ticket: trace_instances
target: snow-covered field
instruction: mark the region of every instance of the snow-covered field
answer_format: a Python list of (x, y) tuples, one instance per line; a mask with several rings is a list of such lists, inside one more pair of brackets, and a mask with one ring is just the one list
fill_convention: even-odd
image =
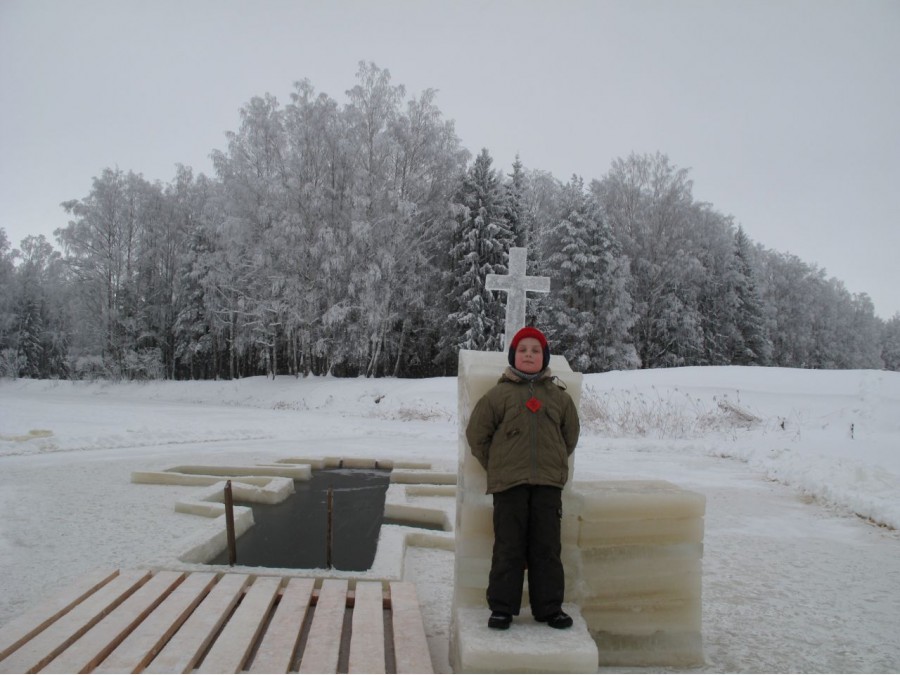
[[(575, 479), (666, 479), (707, 496), (703, 599), (706, 672), (892, 672), (900, 669), (900, 373), (869, 371), (811, 371), (730, 367), (623, 372), (586, 376), (582, 399), (583, 437), (576, 452)], [(436, 469), (455, 471), (457, 458), (456, 379), (382, 380), (287, 377), (226, 382), (80, 383), (40, 381), (0, 381), (0, 626), (53, 589), (95, 567), (143, 567), (176, 559), (210, 521), (174, 511), (174, 502), (198, 490), (190, 487), (131, 484), (131, 472), (161, 470), (180, 463), (266, 463), (285, 457), (363, 457), (431, 462)], [(436, 669), (446, 671), (453, 553), (410, 547), (405, 568), (407, 577), (418, 583)]]

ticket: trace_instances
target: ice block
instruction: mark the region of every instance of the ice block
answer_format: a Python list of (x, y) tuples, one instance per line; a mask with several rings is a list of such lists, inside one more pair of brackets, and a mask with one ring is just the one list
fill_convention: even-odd
[(611, 520), (673, 519), (703, 517), (705, 510), (705, 495), (685, 490), (667, 481), (658, 480), (654, 481), (618, 480), (619, 481), (576, 481), (574, 487), (580, 498), (580, 516), (583, 521), (594, 522), (603, 522)]
[(582, 558), (577, 598), (590, 632), (597, 643), (600, 666), (655, 666), (684, 667), (703, 663), (701, 623), (702, 593), (703, 520), (705, 513), (705, 497), (665, 481), (577, 481), (574, 491), (577, 499), (579, 524), (578, 547)]
[(458, 607), (454, 609), (453, 623), (458, 633), (455, 643), (456, 653), (450, 656), (456, 673), (596, 673), (598, 661), (597, 647), (576, 607), (564, 604), (564, 610), (573, 616), (574, 626), (565, 630), (555, 630), (537, 622), (527, 613), (515, 619), (510, 629), (506, 631), (492, 630), (486, 626), (486, 617), (483, 610), (469, 607)]

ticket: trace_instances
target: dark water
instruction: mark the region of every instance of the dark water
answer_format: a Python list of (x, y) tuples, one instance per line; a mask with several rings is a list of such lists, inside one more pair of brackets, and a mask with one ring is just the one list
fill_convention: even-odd
[[(236, 540), (237, 564), (248, 566), (278, 567), (303, 569), (327, 567), (327, 493), (330, 486), (333, 490), (333, 525), (332, 558), (333, 567), (340, 570), (361, 571), (370, 569), (374, 560), (384, 511), (385, 497), (390, 478), (390, 470), (328, 469), (312, 472), (311, 481), (294, 481), (295, 493), (280, 504), (270, 505), (236, 502), (235, 504), (252, 508), (255, 524)], [(227, 550), (209, 563), (214, 564), (228, 564), (228, 555)]]

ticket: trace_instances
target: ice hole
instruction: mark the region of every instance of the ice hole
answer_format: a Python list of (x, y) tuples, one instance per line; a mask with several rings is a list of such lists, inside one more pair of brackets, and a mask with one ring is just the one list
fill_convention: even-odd
[[(250, 507), (253, 511), (254, 525), (236, 540), (237, 563), (246, 566), (310, 569), (327, 567), (327, 495), (330, 487), (333, 492), (332, 566), (336, 569), (355, 571), (369, 570), (374, 559), (384, 510), (385, 494), (390, 481), (390, 471), (378, 469), (338, 469), (313, 470), (310, 481), (294, 481), (294, 493), (279, 504), (264, 504), (236, 501), (234, 505)], [(210, 562), (214, 564), (228, 564), (228, 554), (226, 550)]]
[[(323, 569), (328, 567), (328, 528), (327, 496), (330, 487), (332, 491), (332, 509), (331, 568), (345, 571), (364, 571), (371, 568), (376, 554), (382, 524), (404, 525), (424, 529), (444, 529), (438, 525), (385, 516), (385, 496), (390, 483), (391, 469), (325, 468), (312, 471), (310, 480), (294, 480), (294, 493), (278, 504), (264, 504), (235, 500), (235, 505), (252, 508), (254, 525), (236, 540), (236, 562), (241, 566), (301, 569)], [(228, 565), (228, 551), (224, 550), (208, 564)]]

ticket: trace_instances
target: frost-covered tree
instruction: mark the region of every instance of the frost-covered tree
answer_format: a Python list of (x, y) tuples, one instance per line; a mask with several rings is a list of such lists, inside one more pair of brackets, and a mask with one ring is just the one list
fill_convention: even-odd
[(900, 313), (895, 313), (892, 318), (885, 323), (882, 340), (882, 357), (885, 369), (893, 371), (900, 371)]
[(752, 245), (741, 226), (734, 235), (734, 256), (730, 274), (731, 288), (736, 301), (734, 320), (735, 332), (733, 343), (729, 346), (730, 362), (737, 365), (767, 365), (771, 360), (772, 348), (762, 298), (759, 290)]
[(26, 237), (21, 244), (21, 261), (16, 270), (16, 323), (14, 327), (17, 356), (18, 376), (34, 378), (66, 377), (68, 373), (68, 337), (69, 331), (68, 306), (60, 254), (56, 251), (43, 235)]
[(603, 180), (592, 182), (591, 191), (603, 206), (605, 218), (630, 261), (632, 280), (630, 291), (634, 303), (635, 321), (633, 332), (642, 367), (647, 368), (697, 363), (703, 352), (702, 320), (698, 307), (699, 282), (703, 275), (703, 267), (697, 257), (692, 236), (692, 217), (694, 208), (687, 170), (675, 168), (664, 155), (640, 156), (632, 154), (627, 160), (617, 159)]
[(866, 293), (852, 294), (848, 315), (850, 319), (846, 325), (842, 342), (848, 347), (846, 351), (846, 359), (841, 367), (855, 369), (880, 369), (884, 367), (882, 349), (884, 322), (877, 318), (871, 298)]
[(250, 368), (271, 374), (278, 369), (276, 343), (282, 320), (278, 295), (279, 259), (281, 251), (277, 225), (285, 218), (285, 192), (286, 172), (283, 113), (275, 96), (268, 95), (254, 98), (241, 110), (241, 125), (237, 132), (227, 132), (228, 150), (213, 152), (213, 162), (224, 189), (219, 193), (221, 218), (217, 224), (217, 237), (225, 244), (217, 250), (222, 260), (214, 278), (209, 279), (225, 297), (224, 306), (218, 314), (218, 325), (228, 333), (229, 359), (233, 376), (241, 371), (241, 362), (249, 360)]
[(554, 276), (554, 294), (531, 300), (529, 311), (543, 316), (572, 363), (585, 370), (629, 367), (636, 352), (643, 367), (714, 363), (773, 364), (806, 367), (873, 367), (895, 363), (890, 332), (875, 315), (867, 295), (851, 295), (839, 281), (795, 258), (752, 247), (741, 230), (710, 206), (693, 202), (690, 177), (661, 154), (619, 158), (586, 195), (580, 178), (564, 186), (549, 172), (524, 168), (517, 157), (510, 174), (501, 179), (486, 148), (467, 169), (469, 155), (436, 105), (433, 89), (404, 103), (404, 87), (393, 84), (388, 71), (363, 62), (344, 106), (300, 80), (285, 108), (271, 95), (253, 97), (240, 111), (239, 129), (226, 135), (227, 148), (212, 153), (217, 176), (207, 179), (181, 166), (171, 184), (149, 183), (140, 174), (105, 168), (86, 197), (64, 203), (72, 222), (57, 232), (66, 267), (16, 268), (9, 243), (0, 235), (0, 350), (3, 372), (37, 374), (65, 372), (48, 363), (47, 354), (68, 355), (76, 373), (135, 377), (239, 377), (254, 374), (416, 375), (453, 374), (458, 348), (497, 349), (503, 332), (501, 301), (483, 287), (488, 273), (506, 273), (509, 247), (524, 244), (533, 267)]
[(441, 344), (444, 354), (454, 354), (460, 349), (492, 351), (500, 349), (504, 327), (501, 306), (495, 293), (484, 288), (487, 274), (503, 274), (507, 272), (508, 252), (513, 240), (503, 214), (504, 205), (499, 177), (491, 166), (493, 161), (487, 149), (483, 149), (464, 178), (452, 212), (453, 241), (450, 250), (450, 270), (447, 287), (447, 296), (450, 300), (450, 312)]
[(14, 289), (15, 283), (14, 258), (17, 252), (12, 249), (5, 230), (0, 227), (0, 376), (14, 376), (16, 372), (16, 353), (13, 333), (16, 320), (14, 308), (16, 302)]
[(180, 257), (175, 286), (175, 322), (173, 328), (177, 369), (174, 375), (191, 379), (203, 379), (219, 375), (216, 365), (216, 335), (212, 328), (212, 323), (207, 313), (204, 281), (209, 274), (209, 265), (211, 261), (209, 242), (203, 228), (199, 225), (190, 232), (185, 244), (184, 255)]
[(173, 328), (175, 312), (173, 305), (174, 281), (178, 256), (182, 253), (185, 236), (172, 208), (173, 200), (166, 197), (162, 184), (149, 182), (133, 177), (134, 184), (132, 188), (139, 212), (136, 216), (140, 221), (134, 283), (137, 296), (134, 303), (129, 342), (129, 377), (151, 378), (164, 377), (174, 369), (174, 337)]
[(306, 374), (328, 372), (332, 370), (331, 347), (335, 341), (334, 322), (329, 320), (343, 299), (348, 277), (348, 263), (340, 247), (347, 247), (354, 172), (350, 145), (346, 140), (346, 121), (336, 101), (324, 93), (317, 94), (309, 80), (297, 82), (285, 111), (285, 127), (288, 209), (280, 233), (283, 243), (285, 323), (284, 330), (288, 348), (287, 360), (293, 372)]
[(507, 176), (507, 180), (504, 185), (505, 198), (504, 209), (504, 215), (510, 234), (513, 246), (527, 248), (528, 240), (526, 229), (524, 194), (526, 189), (524, 168), (518, 153), (512, 166), (512, 172)]
[(195, 178), (190, 167), (178, 166), (174, 182), (167, 187), (166, 195), (179, 236), (179, 248), (175, 256), (172, 284), (171, 333), (173, 362), (169, 376), (176, 378), (203, 379), (221, 375), (217, 368), (218, 351), (215, 333), (212, 328), (213, 321), (209, 311), (205, 281), (213, 264), (213, 240), (206, 207), (215, 188), (203, 173)]
[(63, 206), (73, 217), (68, 226), (55, 231), (72, 275), (72, 297), (73, 325), (70, 347), (76, 361), (87, 365), (75, 368), (80, 372), (104, 372), (112, 376), (153, 378), (173, 372), (175, 349), (173, 327), (176, 310), (173, 306), (174, 275), (184, 236), (173, 213), (172, 202), (159, 182), (150, 183), (139, 174), (106, 168), (93, 182), (91, 193), (83, 199), (66, 201)]
[(523, 244), (529, 251), (529, 256), (534, 255), (535, 261), (539, 261), (543, 254), (540, 244), (544, 231), (555, 223), (562, 208), (561, 199), (563, 184), (547, 171), (529, 170), (524, 173), (524, 187), (522, 203), (520, 226), (523, 233)]
[(139, 175), (106, 168), (94, 179), (90, 195), (80, 200), (71, 200), (63, 203), (64, 209), (74, 217), (67, 227), (56, 230), (55, 234), (62, 246), (66, 262), (73, 274), (77, 289), (75, 299), (79, 330), (73, 338), (77, 356), (103, 358), (105, 371), (117, 377), (126, 373), (125, 356), (134, 349), (140, 330), (138, 314), (140, 298), (137, 282), (138, 263), (144, 215), (143, 210), (146, 183)]
[(545, 324), (559, 350), (578, 371), (595, 372), (636, 367), (638, 363), (630, 333), (633, 322), (628, 286), (630, 282), (629, 266), (602, 215), (600, 207), (593, 198), (585, 193), (583, 179), (574, 175), (562, 192), (562, 211), (556, 224), (545, 233), (542, 247), (544, 251), (544, 273), (551, 277), (553, 292), (542, 304)]
[(843, 283), (833, 278), (828, 278), (824, 269), (805, 263), (795, 256), (768, 251), (761, 257), (764, 271), (761, 289), (765, 304), (770, 307), (772, 327), (770, 331), (773, 347), (773, 364), (789, 367), (833, 369), (838, 368), (881, 368), (881, 322), (875, 315), (871, 300), (864, 294), (856, 296), (848, 292)]
[[(394, 363), (391, 357), (398, 350), (392, 328), (402, 321), (402, 307), (398, 301), (405, 275), (404, 254), (416, 255), (414, 224), (414, 204), (401, 199), (398, 168), (401, 152), (396, 131), (403, 126), (400, 107), (405, 93), (404, 86), (392, 84), (389, 71), (361, 62), (357, 76), (358, 84), (348, 92), (349, 102), (345, 111), (348, 133), (351, 141), (356, 190), (351, 213), (351, 238), (349, 250), (345, 254), (349, 261), (345, 319), (341, 332), (347, 366), (371, 376), (386, 374)], [(408, 190), (410, 185), (404, 184), (401, 189)]]
[(772, 320), (773, 365), (791, 367), (814, 368), (815, 341), (813, 329), (816, 309), (815, 298), (818, 294), (817, 287), (822, 282), (814, 269), (795, 256), (782, 254), (767, 249), (761, 259), (763, 266), (763, 282), (761, 290)]
[(772, 351), (767, 335), (767, 326), (754, 272), (751, 243), (741, 227), (733, 231), (730, 219), (701, 204), (696, 210), (695, 223), (699, 235), (696, 239), (699, 260), (703, 266), (704, 274), (700, 284), (699, 305), (704, 337), (703, 365), (750, 365), (767, 363)]
[(881, 327), (874, 314), (874, 306), (866, 294), (851, 294), (840, 280), (829, 278), (820, 288), (821, 295), (817, 298), (817, 310), (813, 326), (816, 344), (814, 367), (832, 369), (862, 369), (869, 368), (880, 369), (883, 365), (881, 357)]
[(393, 293), (396, 318), (390, 353), (393, 363), (392, 373), (427, 374), (433, 366), (435, 336), (446, 317), (446, 299), (442, 294), (442, 268), (435, 258), (446, 258), (446, 248), (440, 247), (441, 238), (437, 234), (446, 216), (447, 207), (457, 189), (457, 179), (464, 169), (469, 155), (461, 146), (452, 121), (445, 121), (434, 102), (435, 92), (427, 89), (420, 97), (409, 101), (405, 113), (397, 118), (393, 130), (396, 147), (395, 172), (398, 189), (397, 221), (401, 226), (393, 238), (394, 255), (399, 264)]
[(444, 215), (466, 156), (450, 123), (442, 119), (430, 89), (402, 108), (403, 87), (392, 85), (389, 72), (361, 62), (356, 86), (348, 91), (348, 104), (342, 108), (325, 94), (317, 95), (308, 81), (298, 82), (290, 104), (282, 110), (272, 97), (256, 98), (242, 112), (241, 129), (229, 135), (229, 149), (213, 154), (220, 182), (208, 209), (211, 230), (204, 235), (209, 258), (216, 261), (204, 271), (205, 307), (214, 306), (211, 328), (227, 347), (232, 375), (252, 370), (379, 375), (403, 372), (405, 363), (430, 364), (430, 348), (423, 341), (426, 306), (419, 276), (427, 271), (436, 222)]

